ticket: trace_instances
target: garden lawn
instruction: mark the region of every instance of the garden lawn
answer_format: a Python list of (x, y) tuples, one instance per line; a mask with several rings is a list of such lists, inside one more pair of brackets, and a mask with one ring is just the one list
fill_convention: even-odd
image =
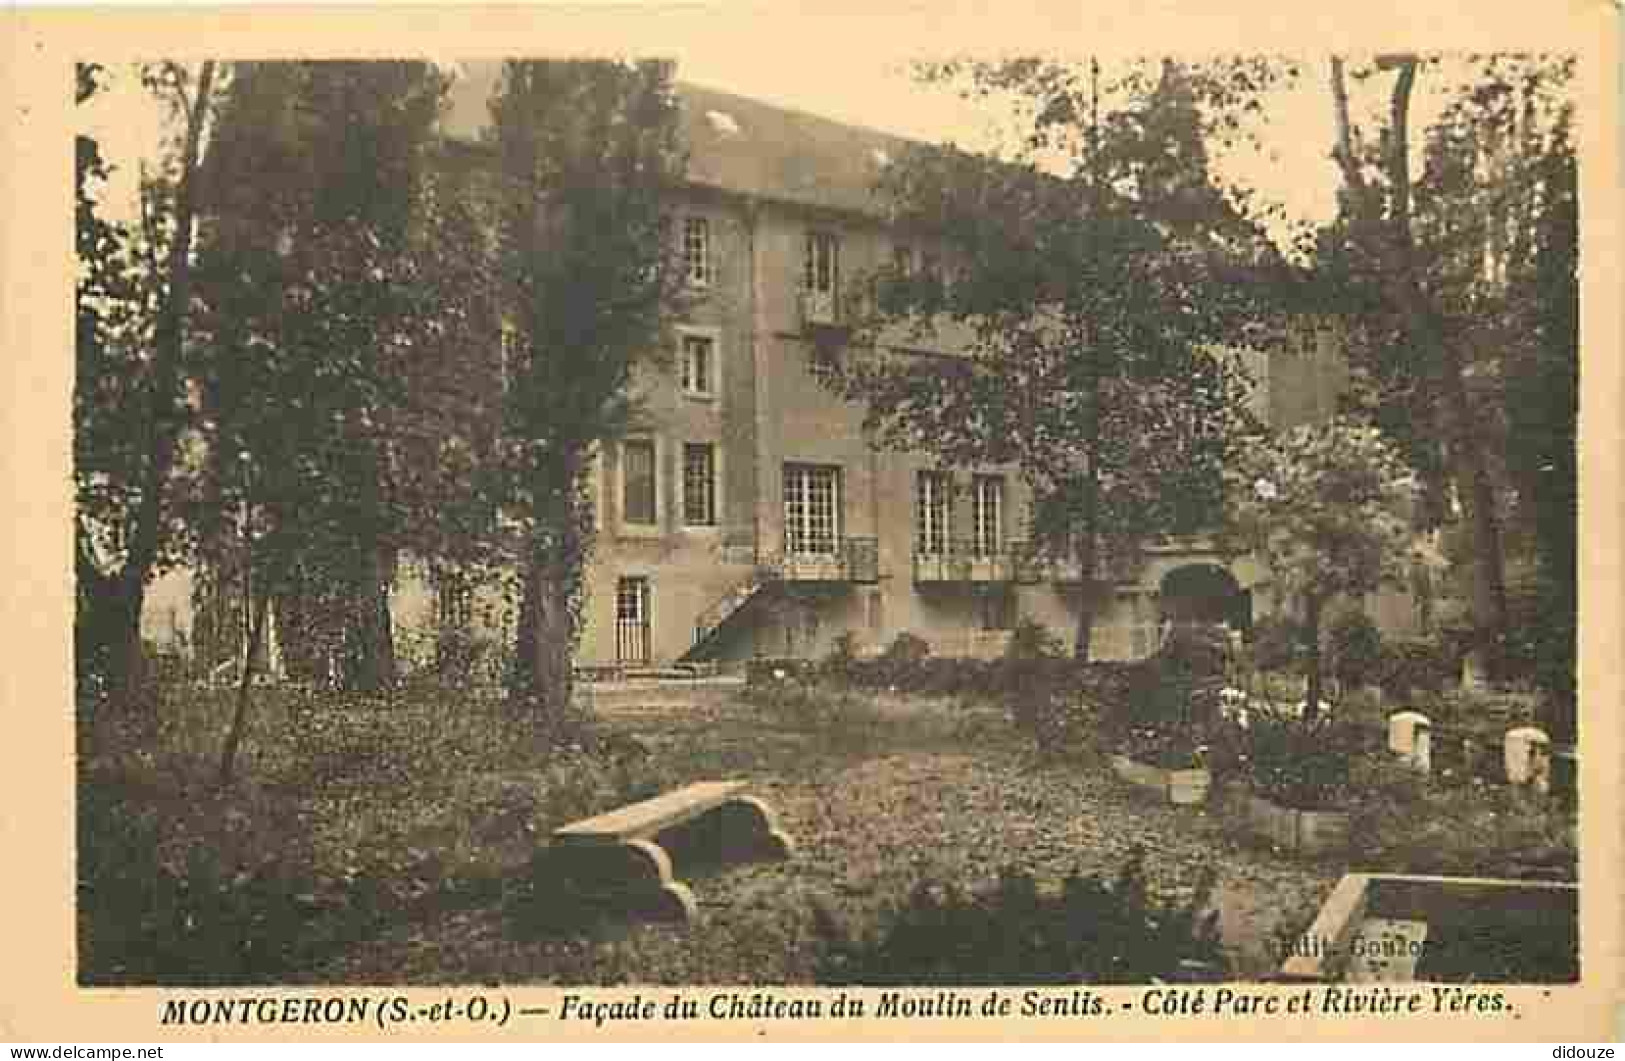
[(316, 983), (577, 983), (768, 984), (812, 982), (820, 945), (817, 920), (832, 921), (859, 935), (873, 934), (884, 911), (922, 882), (986, 888), (1006, 866), (1027, 870), (1044, 886), (1055, 887), (1072, 871), (1113, 877), (1137, 845), (1145, 847), (1148, 883), (1163, 898), (1188, 896), (1206, 862), (1220, 871), (1216, 901), (1236, 978), (1257, 978), (1277, 967), (1275, 933), (1304, 926), (1343, 870), (1341, 865), (1292, 862), (1238, 840), (1217, 811), (1161, 805), (1124, 786), (1099, 762), (1045, 760), (997, 712), (914, 698), (864, 694), (836, 697), (827, 709), (803, 712), (772, 701), (753, 704), (739, 691), (626, 688), (598, 694), (598, 711), (611, 748), (622, 749), (623, 793), (638, 796), (701, 778), (742, 778), (772, 807), (798, 846), (793, 861), (684, 874), (699, 900), (701, 921), (690, 929), (609, 924), (568, 938), (535, 933), (527, 907), (525, 850), (555, 827), (622, 797), (606, 784), (596, 800), (550, 798), (536, 772), (474, 772), (466, 785), (526, 795), (514, 805), (534, 808), (480, 828), (481, 843), (507, 857), (501, 896), (426, 910), (292, 977)]

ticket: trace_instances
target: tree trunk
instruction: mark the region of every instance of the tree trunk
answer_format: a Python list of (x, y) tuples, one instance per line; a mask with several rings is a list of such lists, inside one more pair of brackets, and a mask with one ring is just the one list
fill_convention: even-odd
[(514, 673), (510, 689), (510, 701), (516, 712), (531, 714), (539, 720), (558, 719), (569, 704), (573, 689), (574, 620), (570, 606), (572, 575), (559, 561), (556, 548), (549, 546), (534, 557), (526, 574), (515, 648)]
[(397, 678), (389, 600), (389, 585), (393, 578), (395, 559), (392, 549), (370, 545), (361, 550), (346, 638), (352, 649), (346, 654), (349, 667), (346, 686), (353, 691), (376, 692), (392, 687)]
[(575, 624), (571, 609), (573, 574), (556, 550), (538, 569), (536, 579), (535, 640), (533, 648), (533, 688), (538, 694), (538, 705), (553, 718), (559, 717), (567, 709), (573, 689), (572, 655), (575, 638)]
[(250, 702), (251, 687), (257, 661), (260, 655), (272, 599), (276, 586), (269, 578), (254, 602), (253, 618), (249, 631), (249, 639), (237, 693), (233, 718), (224, 743), (218, 781), (221, 790), (229, 789), (234, 779), (236, 759), (245, 730)]
[(196, 92), (189, 110), (175, 206), (175, 228), (166, 269), (169, 282), (154, 333), (152, 381), (147, 418), (145, 470), (120, 587), (121, 646), (112, 662), (110, 681), (128, 698), (134, 691), (141, 651), (140, 626), (146, 588), (161, 545), (164, 495), (174, 458), (180, 427), (176, 393), (180, 380), (184, 328), (191, 295), (191, 252), (196, 204), (196, 187), (203, 130), (208, 114), (215, 64), (208, 60), (201, 65)]
[(122, 648), (125, 628), (117, 577), (104, 574), (97, 565), (84, 538), (84, 533), (76, 523), (75, 571), (77, 584), (74, 633), (76, 692), (82, 697), (108, 690), (96, 688), (96, 678), (110, 678), (114, 654)]
[[(1472, 438), (1463, 438), (1458, 450), (1458, 459), (1467, 487), (1465, 500), (1471, 525), (1474, 552), (1471, 607), (1474, 618), (1474, 646), (1483, 653), (1491, 680), (1501, 680), (1504, 670), (1504, 649), (1507, 631), (1508, 611), (1501, 528), (1494, 490), (1481, 446), (1473, 445)], [(1455, 418), (1459, 424), (1470, 424), (1472, 413), (1458, 375), (1454, 388), (1462, 392), (1452, 398), (1458, 411)]]
[(543, 500), (533, 537), (515, 649), (516, 674), (509, 695), (516, 708), (549, 719), (558, 719), (567, 708), (573, 691), (573, 658), (578, 636), (576, 611), (582, 580), (586, 543), (580, 499), (582, 460), (572, 452), (545, 471), (550, 486), (539, 493)]
[[(1085, 321), (1082, 334), (1087, 348), (1087, 371), (1085, 382), (1086, 447), (1088, 463), (1084, 484), (1082, 539), (1076, 551), (1081, 570), (1078, 597), (1079, 612), (1073, 651), (1074, 658), (1080, 662), (1091, 662), (1096, 600), (1095, 581), (1098, 542), (1099, 472), (1101, 409), (1100, 351), (1096, 345), (1093, 331)], [(1091, 56), (1091, 82), (1089, 144), (1090, 209), (1098, 215), (1103, 211), (1103, 189), (1099, 143), (1099, 63)]]
[[(1415, 349), (1440, 366), (1438, 400), (1446, 419), (1446, 442), (1452, 450), (1459, 497), (1467, 510), (1473, 545), (1473, 610), (1476, 646), (1490, 654), (1492, 673), (1498, 674), (1507, 625), (1507, 605), (1501, 530), (1494, 490), (1465, 379), (1465, 360), (1421, 283), (1411, 222), (1408, 144), (1408, 114), (1417, 67), (1416, 57), (1402, 55), (1379, 59), (1380, 67), (1399, 69), (1390, 103), (1392, 133), (1388, 147), (1390, 198), (1386, 238), (1377, 241), (1388, 297), (1406, 323)], [(1359, 210), (1375, 211), (1374, 191), (1364, 182), (1354, 145), (1342, 61), (1331, 58), (1331, 83), (1337, 132), (1334, 156), (1343, 172), (1345, 183)]]
[(1323, 686), (1321, 642), (1321, 622), (1324, 602), (1320, 597), (1311, 596), (1306, 600), (1305, 619), (1305, 631), (1307, 642), (1307, 686), (1306, 701), (1303, 718), (1308, 724), (1318, 721), (1320, 705), (1323, 698)]
[(1096, 607), (1100, 597), (1097, 591), (1096, 570), (1098, 563), (1098, 477), (1091, 459), (1091, 469), (1085, 481), (1083, 529), (1076, 543), (1075, 553), (1080, 569), (1080, 579), (1077, 598), (1079, 611), (1073, 651), (1074, 658), (1081, 662), (1089, 662), (1092, 657), (1092, 638)]
[(1094, 622), (1093, 610), (1095, 601), (1092, 582), (1086, 578), (1080, 582), (1077, 595), (1079, 613), (1075, 630), (1073, 657), (1080, 662), (1089, 662), (1092, 657), (1092, 638)]
[(1100, 353), (1089, 336), (1088, 367), (1085, 383), (1085, 407), (1088, 461), (1084, 484), (1082, 537), (1076, 550), (1080, 565), (1079, 614), (1074, 644), (1074, 658), (1081, 662), (1089, 662), (1092, 657), (1092, 639), (1096, 604), (1099, 598), (1095, 583), (1098, 562), (1100, 477), (1099, 472), (1099, 455), (1101, 451), (1101, 392)]

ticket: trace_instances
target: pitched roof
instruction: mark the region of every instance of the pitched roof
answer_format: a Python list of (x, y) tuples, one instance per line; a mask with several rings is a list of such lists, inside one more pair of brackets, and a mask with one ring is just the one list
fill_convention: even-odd
[[(905, 138), (773, 105), (747, 97), (680, 81), (675, 87), (680, 102), (682, 140), (689, 153), (687, 177), (693, 184), (745, 195), (815, 207), (874, 214), (881, 213), (881, 205), (872, 188), (886, 166), (915, 144)], [(462, 72), (453, 85), (441, 129), (448, 137), (476, 141), (489, 125), (488, 103), (498, 84), (500, 61), (460, 63)]]

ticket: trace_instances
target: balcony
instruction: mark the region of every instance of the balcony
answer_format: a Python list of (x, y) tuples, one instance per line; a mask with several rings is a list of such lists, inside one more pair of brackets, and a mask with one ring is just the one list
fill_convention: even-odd
[(878, 539), (867, 537), (846, 537), (829, 541), (826, 548), (809, 548), (805, 546), (774, 556), (758, 557), (758, 566), (764, 578), (790, 582), (839, 582), (872, 583), (878, 581)]
[[(1075, 584), (1082, 581), (1082, 564), (1076, 556), (1070, 554), (1058, 555), (1045, 552), (1033, 543), (1013, 540), (1005, 545), (1014, 569), (1013, 580), (1024, 585), (1045, 582)], [(1138, 579), (1142, 560), (1137, 554), (1104, 553), (1097, 557), (1095, 581), (1106, 582), (1133, 582)]]
[(913, 557), (913, 578), (916, 583), (995, 583), (1017, 581), (1021, 557), (1008, 546), (990, 548), (969, 540), (956, 540), (945, 543), (943, 550), (928, 552), (916, 551)]
[(802, 327), (805, 332), (826, 331), (843, 327), (840, 317), (838, 297), (835, 291), (802, 290), (799, 295)]

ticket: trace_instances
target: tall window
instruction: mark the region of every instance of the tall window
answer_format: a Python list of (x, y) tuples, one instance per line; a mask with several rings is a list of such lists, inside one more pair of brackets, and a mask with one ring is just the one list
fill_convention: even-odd
[(806, 291), (834, 296), (839, 283), (839, 240), (834, 234), (821, 232), (810, 232), (807, 238), (804, 265), (803, 286)]
[(684, 448), (683, 501), (684, 524), (690, 526), (710, 527), (717, 524), (716, 487), (716, 462), (715, 445), (708, 443), (688, 443)]
[(795, 555), (835, 555), (840, 534), (839, 505), (839, 468), (835, 466), (787, 464), (784, 469), (785, 540), (787, 553)]
[(650, 631), (651, 619), (649, 579), (645, 577), (619, 577), (616, 588), (616, 625), (617, 659), (624, 663), (648, 663), (651, 656)]
[(1002, 518), (1004, 507), (1004, 477), (994, 475), (977, 475), (974, 481), (973, 508), (974, 551), (979, 558), (1001, 554), (1004, 535)]
[(654, 441), (645, 440), (628, 440), (623, 444), (622, 457), (623, 500), (622, 517), (626, 524), (653, 525), (657, 522), (656, 511), (656, 459)]
[(648, 604), (649, 600), (648, 581), (647, 577), (620, 577), (617, 583), (616, 606), (616, 618), (621, 621), (642, 623), (648, 621)]
[(684, 218), (683, 229), (682, 256), (685, 278), (690, 285), (698, 287), (708, 286), (711, 279), (709, 228), (708, 218), (700, 217)]
[(681, 362), (682, 386), (685, 393), (698, 396), (710, 396), (714, 393), (715, 381), (715, 342), (710, 336), (684, 335), (682, 339)]
[(918, 555), (942, 555), (946, 553), (948, 544), (951, 481), (946, 473), (935, 471), (918, 472), (916, 496), (916, 533), (915, 550)]

